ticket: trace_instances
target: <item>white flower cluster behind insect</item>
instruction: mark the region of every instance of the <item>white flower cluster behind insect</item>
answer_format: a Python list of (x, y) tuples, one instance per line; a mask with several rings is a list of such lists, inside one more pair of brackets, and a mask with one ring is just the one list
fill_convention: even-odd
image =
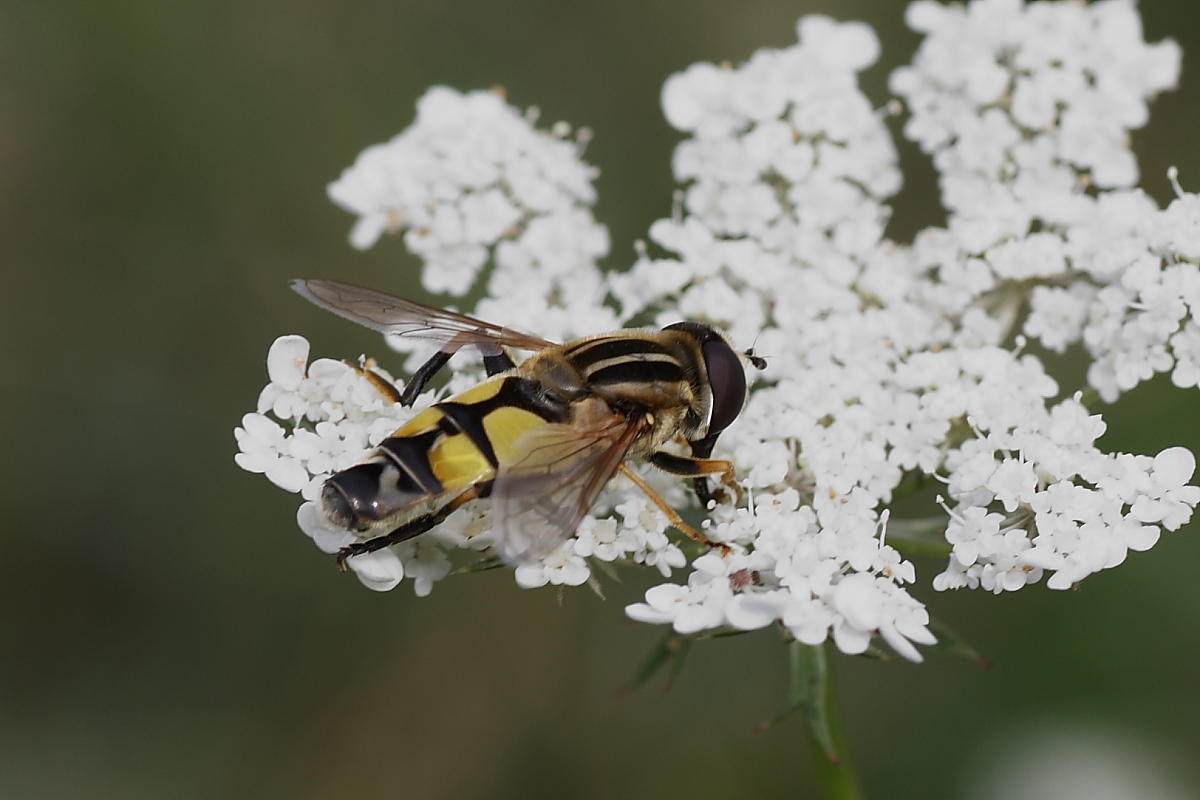
[[(1183, 192), (1164, 210), (1139, 190), (1127, 132), (1147, 121), (1147, 100), (1176, 81), (1180, 54), (1173, 42), (1145, 45), (1132, 1), (1110, 0), (1093, 4), (977, 0), (963, 7), (913, 2), (907, 20), (926, 37), (912, 65), (894, 71), (891, 85), (910, 110), (906, 133), (931, 154), (940, 175), (947, 225), (923, 231), (910, 246), (884, 239), (889, 198), (901, 185), (895, 151), (881, 115), (857, 87), (857, 73), (876, 61), (879, 43), (866, 25), (806, 17), (794, 47), (758, 53), (737, 69), (700, 63), (666, 81), (662, 102), (669, 122), (687, 134), (672, 162), (683, 192), (674, 216), (657, 222), (633, 269), (604, 277), (595, 261), (607, 251), (607, 235), (592, 217), (590, 172), (564, 127), (545, 134), (493, 94), (432, 89), (419, 104), (417, 122), (392, 142), (367, 150), (329, 191), (338, 203), (360, 215), (351, 241), (367, 247), (385, 230), (399, 232), (422, 259), (424, 286), (462, 296), (489, 263), (488, 295), (472, 313), (505, 324), (537, 320), (539, 334), (561, 338), (613, 329), (633, 319), (712, 322), (771, 358), (744, 412), (719, 442), (716, 455), (734, 460), (750, 501), (712, 507), (706, 535), (731, 549), (695, 558), (685, 583), (657, 585), (628, 615), (687, 633), (781, 625), (802, 643), (833, 640), (844, 653), (863, 653), (877, 636), (910, 660), (932, 639), (927, 611), (908, 591), (916, 571), (887, 540), (921, 522), (891, 518), (890, 503), (922, 478), (945, 484), (928, 526), (943, 532), (951, 557), (933, 587), (1011, 591), (1047, 577), (1051, 588), (1065, 588), (1187, 523), (1199, 498), (1191, 452), (1173, 447), (1153, 457), (1103, 453), (1094, 444), (1105, 428), (1076, 391), (1063, 391), (1025, 346), (1026, 336), (1057, 352), (1080, 343), (1092, 361), (1087, 380), (1105, 400), (1166, 369), (1182, 388), (1200, 385), (1200, 198)], [(320, 360), (304, 369), (308, 344), (284, 336), (268, 358), (272, 382), (238, 432), (239, 464), (309, 498), (298, 521), (323, 549), (334, 551), (352, 538), (327, 523), (311, 500), (324, 476), (353, 463), (412, 412), (381, 401), (369, 371)], [(583, 584), (595, 561), (634, 561), (668, 575), (687, 561), (667, 536), (665, 517), (628, 486), (616, 481), (573, 538), (540, 564), (517, 568), (520, 585)], [(420, 595), (449, 571), (454, 552), (489, 548), (488, 507), (466, 506), (419, 539), (348, 561), (368, 586), (385, 590), (411, 575)], [(679, 481), (648, 475), (673, 504), (689, 502)]]
[(479, 316), (493, 322), (518, 325), (535, 318), (541, 337), (564, 339), (613, 328), (619, 322), (604, 302), (604, 279), (596, 263), (609, 249), (608, 233), (592, 216), (594, 170), (579, 158), (588, 132), (569, 140), (570, 128), (561, 122), (549, 133), (535, 128), (536, 113), (521, 114), (494, 92), (460, 93), (445, 87), (434, 87), (419, 100), (414, 124), (385, 144), (368, 147), (328, 190), (332, 200), (360, 217), (351, 233), (351, 244), (362, 249), (373, 245), (384, 231), (403, 233), (406, 246), (423, 260), (422, 283), (427, 290), (461, 297), (469, 292), (487, 264), (493, 265), (487, 284), (488, 297), (474, 309)]
[[(1010, 0), (949, 7), (929, 2), (914, 3), (909, 10), (909, 24), (927, 35), (912, 65), (892, 75), (892, 89), (905, 98), (912, 113), (905, 132), (934, 157), (949, 218), (948, 228), (917, 240), (919, 256), (963, 295), (976, 297), (1017, 282), (1034, 283), (1023, 331), (1057, 353), (1082, 340), (1093, 360), (1087, 380), (1107, 402), (1156, 373), (1173, 369), (1174, 383), (1186, 388), (1199, 384), (1200, 331), (1190, 313), (1200, 302), (1200, 205), (1194, 195), (1181, 195), (1165, 212), (1135, 186), (1139, 171), (1128, 145), (1128, 131), (1146, 124), (1148, 98), (1175, 85), (1181, 54), (1173, 40), (1145, 46), (1133, 0), (1109, 0), (1095, 4), (1033, 3), (1026, 9)], [(951, 296), (949, 312), (965, 298)]]

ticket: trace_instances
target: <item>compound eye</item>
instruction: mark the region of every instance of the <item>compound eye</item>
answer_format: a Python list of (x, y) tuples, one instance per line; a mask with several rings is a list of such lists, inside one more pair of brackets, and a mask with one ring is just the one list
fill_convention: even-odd
[(707, 433), (710, 436), (726, 428), (739, 414), (745, 402), (746, 396), (746, 381), (743, 367), (739, 357), (727, 343), (720, 339), (712, 339), (701, 346), (706, 365), (712, 398), (712, 409)]

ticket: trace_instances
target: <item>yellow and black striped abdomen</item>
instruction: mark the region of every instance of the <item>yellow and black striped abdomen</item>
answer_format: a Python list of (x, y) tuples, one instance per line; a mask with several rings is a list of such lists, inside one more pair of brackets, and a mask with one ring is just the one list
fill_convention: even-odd
[(441, 487), (427, 486), (430, 492), (455, 492), (480, 481), (493, 477), (496, 467), (510, 455), (513, 442), (532, 426), (546, 423), (547, 419), (529, 407), (519, 392), (513, 392), (523, 380), (515, 377), (502, 377), (490, 380), (422, 412), (381, 444), (381, 449), (395, 454), (399, 463), (413, 472), (430, 473)]
[(522, 433), (536, 425), (566, 420), (567, 406), (547, 401), (535, 382), (512, 374), (496, 377), (423, 411), (382, 442), (369, 461), (338, 473), (327, 481), (321, 498), (328, 517), (352, 530), (365, 531), (395, 526), (444, 495), (454, 496), (474, 485), (492, 480), (498, 466), (511, 456), (513, 444)]

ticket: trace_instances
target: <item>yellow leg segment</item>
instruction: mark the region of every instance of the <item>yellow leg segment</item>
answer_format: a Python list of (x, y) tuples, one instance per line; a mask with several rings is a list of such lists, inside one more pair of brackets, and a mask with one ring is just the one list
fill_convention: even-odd
[(675, 509), (668, 504), (660, 495), (635, 472), (623, 463), (619, 468), (620, 472), (628, 478), (666, 515), (671, 524), (690, 538), (708, 547), (719, 549), (723, 557), (728, 555), (733, 551), (726, 545), (713, 542), (685, 522)]

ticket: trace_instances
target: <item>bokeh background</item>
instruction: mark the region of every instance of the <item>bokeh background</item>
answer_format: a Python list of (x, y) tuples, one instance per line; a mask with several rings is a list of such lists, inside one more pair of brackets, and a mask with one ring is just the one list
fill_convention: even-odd
[[(771, 631), (698, 645), (675, 687), (620, 691), (662, 631), (626, 621), (621, 610), (644, 585), (610, 586), (606, 602), (587, 591), (519, 590), (505, 570), (446, 582), (419, 600), (408, 585), (376, 595), (335, 569), (293, 526), (294, 498), (233, 466), (233, 429), (265, 380), (264, 351), (278, 333), (304, 333), (320, 355), (383, 354), (374, 335), (307, 306), (285, 289), (291, 276), (336, 277), (424, 297), (406, 278), (415, 266), (396, 239), (360, 254), (345, 243), (352, 219), (326, 200), (324, 189), (365, 145), (386, 139), (411, 122), (414, 102), (427, 86), (506, 87), (510, 101), (595, 130), (587, 158), (601, 169), (597, 215), (613, 233), (612, 269), (631, 263), (633, 241), (670, 208), (672, 133), (657, 108), (662, 79), (696, 60), (743, 60), (759, 47), (792, 44), (797, 17), (812, 11), (871, 21), (883, 39), (883, 61), (865, 76), (865, 89), (882, 106), (888, 70), (909, 58), (917, 43), (894, 0), (566, 3), (554, 0), (330, 3), (263, 0), (170, 2), (61, 0), (0, 4), (0, 243), (3, 265), (4, 544), (0, 570), (0, 797), (410, 797), (414, 798), (817, 797), (800, 720), (753, 733), (783, 702), (786, 654)], [(1195, 524), (1069, 593), (1030, 588), (1011, 596), (919, 593), (996, 664), (990, 671), (933, 652), (925, 665), (835, 659), (852, 757), (870, 797), (1019, 797), (1072, 776), (1137, 787), (1140, 797), (1185, 797), (1197, 778), (1200, 632), (1200, 531)], [(1166, 168), (1178, 164), (1185, 187), (1200, 187), (1200, 13), (1190, 0), (1143, 1), (1147, 39), (1175, 36), (1186, 50), (1181, 88), (1156, 102), (1150, 126), (1134, 136), (1148, 192), (1167, 200)], [(1153, 453), (1176, 443), (1200, 450), (1197, 396), (1156, 379), (1107, 409), (1106, 449)], [(889, 235), (902, 240), (942, 218), (928, 162), (902, 142), (906, 181)], [(937, 565), (918, 564), (926, 586)]]

